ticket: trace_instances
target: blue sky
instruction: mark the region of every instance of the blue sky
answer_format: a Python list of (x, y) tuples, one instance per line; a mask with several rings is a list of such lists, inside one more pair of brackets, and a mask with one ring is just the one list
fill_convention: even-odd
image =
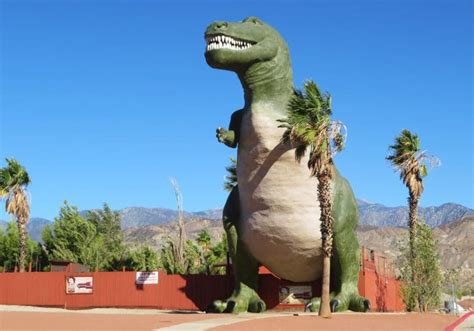
[[(214, 134), (216, 126), (227, 126), (231, 113), (243, 105), (241, 86), (234, 73), (212, 69), (205, 63), (203, 32), (209, 23), (216, 20), (238, 21), (248, 16), (257, 16), (277, 28), (289, 44), (296, 86), (310, 78), (332, 94), (334, 115), (348, 126), (349, 138), (346, 149), (336, 160), (342, 174), (350, 180), (357, 197), (391, 206), (406, 204), (407, 191), (384, 158), (394, 137), (405, 127), (420, 135), (423, 148), (442, 159), (442, 166), (433, 170), (425, 180), (426, 189), (421, 201), (422, 206), (454, 202), (474, 208), (473, 171), (472, 1), (261, 1), (256, 4), (249, 1), (12, 1), (4, 0), (0, 2), (1, 17), (0, 158), (15, 157), (26, 167), (31, 176), (32, 215), (53, 219), (65, 199), (83, 209), (97, 208), (107, 201), (112, 208), (135, 206), (175, 208), (174, 195), (167, 177), (176, 177), (182, 189), (185, 209), (194, 211), (223, 206), (227, 195), (222, 188), (224, 168), (235, 151), (216, 142)], [(9, 218), (2, 210), (0, 218)]]

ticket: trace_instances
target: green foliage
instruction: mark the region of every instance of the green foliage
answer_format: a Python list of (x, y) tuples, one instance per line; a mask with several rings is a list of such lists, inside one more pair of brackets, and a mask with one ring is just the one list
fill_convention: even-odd
[(203, 272), (201, 261), (201, 254), (198, 244), (188, 239), (185, 244), (184, 255), (184, 259), (181, 264), (176, 258), (175, 250), (177, 248), (174, 239), (169, 238), (163, 247), (161, 251), (161, 264), (168, 274), (198, 274)]
[(332, 156), (344, 148), (345, 140), (345, 136), (340, 132), (346, 127), (340, 122), (331, 120), (332, 111), (331, 107), (331, 96), (327, 93), (322, 93), (319, 88), (311, 79), (304, 84), (304, 91), (295, 90), (288, 104), (288, 111), (287, 118), (278, 120), (281, 124), (278, 127), (286, 129), (281, 139), (282, 143), (291, 143), (295, 150), (295, 157), (298, 162), (304, 157), (309, 146), (310, 151), (308, 165), (314, 177), (322, 173), (326, 170), (333, 171), (332, 162)]
[(389, 146), (390, 154), (385, 158), (391, 163), (395, 170), (400, 173), (400, 177), (403, 182), (408, 188), (413, 196), (419, 197), (423, 191), (423, 187), (422, 178), (428, 175), (428, 168), (426, 163), (434, 167), (440, 165), (440, 160), (433, 156), (429, 155), (424, 151), (421, 151), (419, 137), (415, 134), (404, 128), (399, 135), (395, 139), (395, 143)]
[(407, 162), (410, 159), (415, 157), (416, 153), (420, 151), (420, 141), (419, 136), (415, 134), (406, 129), (403, 129), (400, 134), (400, 135), (395, 138), (395, 144), (388, 146), (393, 153), (387, 157), (387, 160), (391, 161), (394, 166), (401, 166)]
[(121, 229), (121, 221), (118, 212), (113, 212), (106, 203), (102, 209), (88, 212), (85, 218), (81, 216), (77, 208), (65, 202), (61, 209), (59, 214), (52, 226), (48, 226), (43, 230), (42, 237), (45, 249), (48, 253), (49, 260), (65, 260), (86, 265), (92, 270), (107, 271), (120, 270), (124, 267), (129, 270), (135, 270), (139, 271), (154, 270), (158, 269), (158, 259), (157, 252), (147, 245), (138, 245), (130, 248), (125, 246)]
[(101, 260), (102, 261), (100, 268), (104, 270), (115, 270), (120, 269), (121, 261), (123, 261), (125, 249), (123, 242), (123, 234), (121, 228), (121, 221), (119, 213), (116, 211), (112, 211), (108, 205), (104, 204), (103, 209), (91, 211), (87, 213), (87, 221), (91, 222), (96, 228), (98, 238), (97, 239), (100, 248), (99, 251), (103, 253)]
[[(19, 243), (19, 234), (16, 222), (12, 221), (8, 223), (5, 233), (1, 228), (0, 231), (0, 267), (5, 268), (6, 271), (13, 271), (16, 265), (18, 267), (19, 253), (18, 249)], [(36, 262), (41, 262), (43, 257), (41, 247), (39, 244), (27, 237), (26, 248), (26, 257), (25, 264), (32, 263), (33, 270), (36, 270)]]
[(211, 274), (226, 274), (226, 269), (221, 267), (216, 269), (214, 266), (219, 263), (227, 262), (228, 249), (228, 245), (226, 233), (223, 233), (221, 240), (215, 245), (211, 247), (210, 254), (206, 258), (206, 264), (210, 266)]
[(186, 274), (199, 274), (204, 272), (204, 267), (201, 261), (201, 252), (200, 248), (197, 243), (191, 240), (187, 240), (185, 248), (185, 260)]
[(470, 291), (467, 289), (462, 289), (460, 285), (460, 277), (461, 267), (451, 268), (444, 271), (443, 278), (444, 279), (443, 283), (444, 291), (450, 295), (455, 297), (460, 300), (463, 295), (468, 295)]
[(128, 255), (125, 261), (125, 265), (128, 270), (141, 271), (153, 271), (158, 270), (159, 266), (159, 260), (157, 252), (153, 248), (146, 244), (138, 246), (135, 250), (131, 250)]
[(168, 274), (199, 274), (203, 273), (210, 274), (224, 274), (226, 269), (213, 267), (218, 263), (226, 262), (227, 252), (227, 239), (225, 234), (219, 242), (212, 246), (211, 238), (207, 230), (202, 230), (198, 235), (195, 241), (190, 240), (186, 241), (184, 265), (180, 265), (174, 258), (173, 250), (175, 247), (174, 241), (170, 239), (166, 242), (161, 251), (160, 258), (161, 265)]
[(226, 179), (224, 183), (224, 189), (229, 192), (231, 192), (233, 188), (237, 185), (237, 160), (230, 158), (231, 164), (225, 168), (228, 173), (225, 178)]
[(26, 225), (29, 220), (30, 207), (26, 188), (31, 182), (29, 175), (26, 171), (16, 160), (6, 158), (7, 166), (3, 168), (0, 168), (0, 199), (5, 199), (5, 208), (6, 212), (14, 216), (18, 224), (20, 233), (19, 236), (18, 246), (17, 248), (19, 252), (18, 257), (19, 272), (25, 271), (27, 250), (27, 240)]
[(160, 257), (160, 261), (161, 265), (165, 270), (169, 274), (185, 274), (185, 266), (177, 261), (175, 252), (176, 248), (175, 242), (170, 238), (169, 238), (162, 247)]
[[(61, 208), (59, 216), (56, 218), (52, 227), (48, 226), (43, 230), (42, 239), (46, 248), (49, 253), (50, 260), (64, 260), (84, 264), (90, 267), (97, 267), (96, 257), (94, 264), (92, 261), (92, 247), (96, 248), (100, 245), (96, 241), (101, 239), (97, 235), (97, 231), (94, 225), (83, 218), (79, 213), (77, 207), (71, 206), (66, 202)], [(100, 254), (102, 252), (97, 252), (96, 256)]]
[(0, 168), (0, 198), (8, 195), (11, 190), (16, 187), (25, 187), (31, 183), (31, 180), (25, 168), (21, 166), (19, 162), (13, 159), (6, 158), (7, 166), (3, 168)]
[(418, 307), (420, 311), (424, 312), (434, 309), (439, 305), (441, 296), (442, 282), (441, 271), (438, 256), (436, 252), (436, 243), (433, 238), (431, 228), (421, 220), (416, 228), (416, 235), (413, 248), (416, 253), (412, 261), (409, 246), (402, 247), (402, 255), (399, 262), (402, 282), (401, 291), (402, 297), (406, 305), (408, 311), (413, 311)]

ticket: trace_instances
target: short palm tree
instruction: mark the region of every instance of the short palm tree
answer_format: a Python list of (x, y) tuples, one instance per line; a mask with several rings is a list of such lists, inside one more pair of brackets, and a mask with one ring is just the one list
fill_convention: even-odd
[(6, 212), (12, 215), (16, 218), (19, 231), (19, 271), (22, 272), (25, 270), (26, 246), (26, 226), (29, 219), (30, 208), (26, 188), (31, 182), (28, 174), (26, 171), (16, 160), (6, 158), (7, 166), (3, 168), (0, 168), (0, 198), (6, 199)]
[(329, 94), (322, 93), (313, 81), (307, 81), (304, 85), (304, 92), (296, 90), (289, 102), (287, 118), (278, 121), (282, 123), (279, 127), (286, 129), (282, 137), (282, 143), (290, 143), (295, 149), (295, 158), (299, 163), (305, 155), (309, 146), (309, 154), (308, 167), (311, 172), (311, 176), (318, 178), (317, 194), (321, 211), (321, 228), (323, 257), (323, 268), (322, 291), (319, 315), (323, 317), (331, 317), (330, 302), (330, 259), (332, 255), (333, 233), (332, 201), (330, 185), (335, 175), (333, 160), (334, 154), (344, 148), (345, 136), (340, 132), (345, 132), (346, 128), (341, 122), (331, 121), (331, 98)]
[(418, 204), (421, 195), (424, 189), (423, 184), (423, 179), (427, 174), (427, 168), (426, 161), (429, 161), (432, 166), (436, 166), (440, 163), (438, 159), (427, 154), (420, 149), (420, 140), (418, 136), (406, 129), (402, 129), (400, 135), (395, 138), (395, 143), (389, 146), (391, 154), (385, 158), (391, 162), (395, 170), (400, 173), (400, 178), (409, 190), (409, 196), (408, 200), (409, 208), (409, 243), (411, 260), (415, 253), (413, 249), (416, 233)]

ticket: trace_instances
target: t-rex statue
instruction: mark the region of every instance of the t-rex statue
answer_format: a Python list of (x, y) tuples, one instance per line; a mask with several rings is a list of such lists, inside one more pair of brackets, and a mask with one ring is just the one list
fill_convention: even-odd
[[(211, 67), (236, 72), (243, 87), (245, 104), (243, 109), (237, 110), (232, 114), (228, 130), (217, 128), (218, 141), (238, 150), (237, 173), (237, 184), (230, 194), (223, 211), (223, 221), (228, 240), (235, 278), (235, 289), (229, 299), (211, 303), (207, 311), (218, 312), (263, 312), (267, 307), (257, 293), (258, 270), (260, 265), (264, 265), (278, 277), (295, 282), (307, 282), (319, 279), (322, 274), (322, 261), (319, 204), (317, 198), (317, 179), (311, 176), (305, 162), (297, 163), (291, 146), (280, 142), (284, 129), (280, 128), (277, 120), (285, 117), (288, 102), (294, 91), (289, 53), (286, 43), (277, 31), (256, 17), (249, 17), (240, 22), (213, 22), (205, 32), (206, 46), (205, 59)], [(333, 311), (347, 310), (364, 311), (369, 310), (369, 302), (358, 294), (359, 246), (355, 231), (358, 221), (358, 214), (355, 198), (347, 181), (337, 173), (332, 186), (334, 226), (334, 243), (331, 272), (333, 297), (331, 307)], [(308, 306), (314, 311), (319, 307), (319, 299), (314, 297)]]

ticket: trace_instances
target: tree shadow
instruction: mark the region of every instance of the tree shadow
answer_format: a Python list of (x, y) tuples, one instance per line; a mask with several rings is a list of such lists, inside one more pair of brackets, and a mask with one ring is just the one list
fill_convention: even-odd
[(194, 304), (198, 308), (203, 312), (214, 300), (225, 300), (231, 295), (234, 285), (234, 280), (232, 275), (184, 275), (182, 276), (186, 281), (186, 285), (180, 289)]

